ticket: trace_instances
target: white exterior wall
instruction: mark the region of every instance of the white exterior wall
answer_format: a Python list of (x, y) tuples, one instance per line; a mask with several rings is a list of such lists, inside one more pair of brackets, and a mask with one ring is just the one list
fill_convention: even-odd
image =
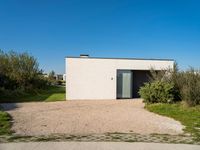
[(140, 70), (151, 70), (149, 69), (153, 68), (156, 70), (161, 70), (171, 68), (173, 68), (174, 61), (162, 60), (154, 60), (120, 59), (112, 59), (84, 58), (66, 58), (66, 72), (67, 76), (66, 81), (66, 99), (71, 100), (75, 100), (94, 99), (98, 100), (103, 99), (116, 99), (116, 93), (117, 87), (116, 85), (117, 69)]

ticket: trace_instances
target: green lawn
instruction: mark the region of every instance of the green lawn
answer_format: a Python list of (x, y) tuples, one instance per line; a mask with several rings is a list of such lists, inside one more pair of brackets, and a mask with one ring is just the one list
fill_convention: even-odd
[(11, 133), (10, 127), (11, 129), (11, 123), (10, 122), (11, 118), (8, 113), (4, 112), (0, 110), (0, 135), (7, 135)]
[(61, 101), (65, 100), (65, 87), (50, 87), (49, 89), (40, 91), (39, 93), (35, 94), (31, 94), (21, 98), (23, 102), (24, 101), (44, 101), (48, 102), (53, 101)]
[(0, 97), (0, 103), (7, 102), (26, 102), (43, 101), (47, 102), (54, 101), (61, 101), (65, 100), (65, 87), (57, 86), (52, 86), (54, 87), (49, 87), (49, 88), (45, 90), (41, 90), (36, 92), (28, 93), (18, 96), (4, 97)]
[(191, 133), (195, 140), (200, 141), (200, 106), (192, 107), (187, 107), (180, 104), (151, 104), (145, 106), (148, 110), (155, 113), (173, 118), (178, 121), (180, 121), (185, 127), (186, 125), (185, 132)]

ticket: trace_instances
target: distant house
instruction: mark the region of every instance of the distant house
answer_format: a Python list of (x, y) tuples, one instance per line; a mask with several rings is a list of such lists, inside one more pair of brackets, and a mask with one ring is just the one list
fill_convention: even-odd
[(61, 74), (56, 74), (55, 76), (56, 80), (63, 80), (63, 75)]
[(63, 74), (63, 81), (66, 81), (66, 74)]
[(46, 73), (42, 74), (43, 77), (48, 78), (50, 76)]
[(150, 68), (152, 68), (159, 71), (164, 69), (173, 68), (174, 60), (170, 59), (150, 59), (128, 58), (100, 58), (90, 57), (86, 55), (79, 57), (66, 57), (66, 66), (67, 82), (66, 87), (67, 95), (67, 99), (71, 100), (98, 99), (128, 99), (135, 98), (139, 97), (138, 93), (139, 89), (144, 83), (149, 81)]
[[(66, 78), (66, 75), (64, 74), (57, 74), (53, 76), (53, 79), (56, 80), (64, 80), (65, 82)], [(43, 77), (48, 78), (49, 76), (49, 74), (45, 73), (44, 72)]]

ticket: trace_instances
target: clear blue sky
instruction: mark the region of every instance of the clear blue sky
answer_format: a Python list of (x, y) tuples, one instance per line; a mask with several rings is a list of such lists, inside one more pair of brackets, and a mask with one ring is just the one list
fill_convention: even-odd
[(54, 70), (58, 73), (64, 73), (64, 57), (68, 55), (78, 56), (81, 53), (89, 54), (97, 57), (129, 57), (152, 58), (171, 58), (176, 59), (182, 69), (192, 66), (200, 69), (200, 0), (53, 0), (0, 0), (0, 49), (5, 51), (12, 50), (22, 52), (26, 51), (38, 58), (41, 68), (47, 71)]

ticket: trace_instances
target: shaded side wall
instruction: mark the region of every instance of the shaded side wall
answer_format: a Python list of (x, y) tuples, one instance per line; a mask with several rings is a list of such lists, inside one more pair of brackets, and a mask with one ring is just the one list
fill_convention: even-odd
[(149, 79), (150, 75), (150, 71), (136, 70), (132, 71), (133, 73), (133, 98), (138, 98), (140, 97), (138, 93), (140, 88), (140, 87), (144, 85), (144, 83), (149, 82), (150, 78)]

